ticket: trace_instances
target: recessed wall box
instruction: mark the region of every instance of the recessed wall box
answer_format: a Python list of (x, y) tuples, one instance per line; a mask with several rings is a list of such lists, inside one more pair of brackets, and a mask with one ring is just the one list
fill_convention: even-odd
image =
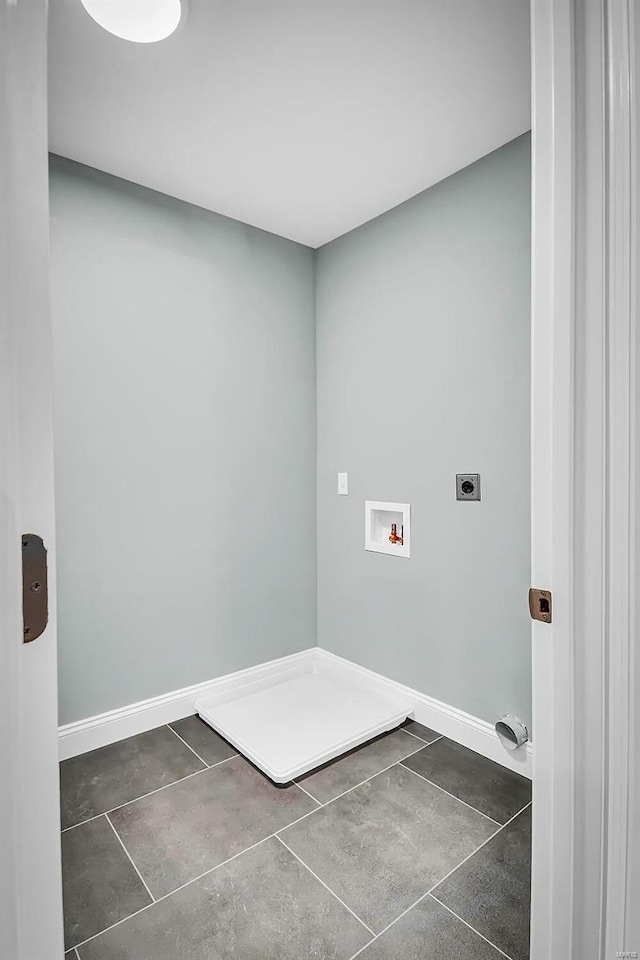
[(405, 503), (365, 501), (365, 550), (407, 558), (410, 558), (410, 505)]

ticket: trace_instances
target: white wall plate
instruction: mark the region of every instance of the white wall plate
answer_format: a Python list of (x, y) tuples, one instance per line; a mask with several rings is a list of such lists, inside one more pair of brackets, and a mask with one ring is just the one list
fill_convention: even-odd
[(249, 690), (211, 696), (196, 703), (196, 710), (203, 719), (276, 783), (286, 783), (400, 724), (412, 712), (412, 700), (402, 693), (388, 692), (364, 679), (341, 676), (341, 670), (322, 662), (312, 666), (300, 667), (287, 678), (276, 678), (273, 683)]
[[(408, 558), (410, 557), (410, 504), (402, 503), (371, 501), (365, 501), (365, 550)], [(396, 523), (396, 533), (402, 536), (402, 543), (391, 541), (392, 524)]]

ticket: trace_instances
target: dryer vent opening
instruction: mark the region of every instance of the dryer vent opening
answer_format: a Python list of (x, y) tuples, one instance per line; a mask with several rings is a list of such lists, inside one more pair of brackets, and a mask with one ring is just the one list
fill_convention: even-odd
[(528, 730), (525, 724), (515, 716), (507, 714), (502, 716), (495, 724), (495, 730), (498, 737), (505, 748), (510, 750), (514, 750), (528, 741)]

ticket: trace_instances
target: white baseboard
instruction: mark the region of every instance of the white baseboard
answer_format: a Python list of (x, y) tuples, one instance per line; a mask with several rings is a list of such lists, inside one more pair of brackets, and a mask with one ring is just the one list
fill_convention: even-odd
[(491, 724), (321, 648), (316, 647), (210, 680), (59, 727), (59, 756), (63, 760), (177, 720), (193, 714), (195, 701), (214, 693), (234, 696), (241, 688), (247, 692), (286, 678), (290, 674), (312, 669), (321, 658), (343, 673), (351, 673), (367, 680), (368, 684), (403, 694), (414, 704), (413, 718), (455, 741), (527, 777), (532, 778), (533, 752), (531, 742), (514, 751), (507, 751), (499, 741)]
[(271, 682), (305, 666), (310, 670), (317, 659), (317, 648), (310, 648), (304, 651), (280, 658), (223, 676), (77, 721), (59, 727), (59, 758), (63, 760), (192, 715), (195, 711), (194, 705), (196, 701), (210, 694), (228, 691), (232, 693), (242, 687), (265, 682)]
[(373, 683), (377, 682), (382, 687), (403, 694), (414, 702), (413, 719), (435, 730), (454, 741), (528, 778), (533, 779), (533, 746), (530, 741), (516, 750), (507, 750), (498, 739), (492, 724), (366, 668), (321, 648), (317, 648), (319, 656), (329, 660), (346, 671), (351, 671)]

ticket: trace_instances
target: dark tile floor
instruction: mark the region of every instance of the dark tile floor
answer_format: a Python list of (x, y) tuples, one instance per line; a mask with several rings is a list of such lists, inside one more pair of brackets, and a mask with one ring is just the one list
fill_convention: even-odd
[(62, 831), (66, 947), (68, 960), (352, 960), (491, 960), (528, 958), (530, 851), (530, 782), (412, 721), (286, 786), (275, 786), (196, 716), (61, 763)]

